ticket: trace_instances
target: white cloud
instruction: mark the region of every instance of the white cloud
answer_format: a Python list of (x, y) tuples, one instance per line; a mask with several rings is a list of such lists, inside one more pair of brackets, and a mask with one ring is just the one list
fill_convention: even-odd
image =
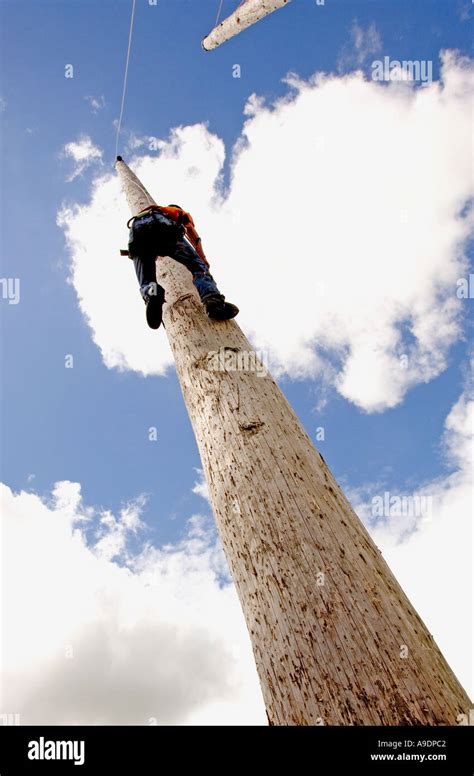
[(162, 141), (158, 138), (153, 136), (141, 136), (130, 132), (126, 141), (125, 148), (126, 153), (132, 153), (138, 149), (146, 147), (146, 150), (151, 151), (156, 151), (160, 149), (162, 145)]
[(129, 556), (127, 552), (127, 544), (130, 534), (136, 534), (145, 527), (140, 518), (141, 511), (146, 502), (146, 498), (142, 496), (121, 510), (119, 517), (115, 518), (113, 514), (109, 511), (103, 512), (100, 518), (100, 528), (97, 535), (97, 539), (94, 548), (95, 553), (101, 558), (109, 561), (123, 557), (129, 560)]
[[(371, 514), (372, 498), (384, 492), (384, 487), (371, 485), (363, 492), (348, 494), (356, 510), (366, 524), (402, 587), (428, 627), (468, 694), (474, 690), (472, 660), (472, 580), (473, 534), (472, 530), (473, 496), (472, 466), (473, 442), (474, 402), (471, 390), (467, 389), (453, 407), (446, 420), (442, 444), (447, 461), (453, 469), (452, 473), (425, 484), (412, 493), (405, 494), (413, 505), (425, 503), (430, 508), (416, 514), (385, 515), (383, 519), (374, 519)], [(401, 495), (392, 491), (392, 495)]]
[(146, 327), (144, 305), (139, 292), (132, 261), (119, 255), (119, 249), (127, 247), (128, 233), (125, 225), (130, 216), (116, 177), (105, 176), (94, 185), (91, 206), (71, 206), (63, 208), (57, 221), (66, 231), (73, 255), (72, 266), (72, 281), (78, 295), (80, 307), (91, 328), (94, 341), (100, 348), (104, 362), (109, 368), (130, 369), (146, 374), (163, 374), (174, 361), (163, 328), (155, 332)]
[(458, 15), (461, 22), (469, 21), (471, 17), (472, 5), (472, 0), (470, 2), (460, 3), (458, 6)]
[[(461, 334), (462, 301), (456, 297), (456, 280), (466, 272), (465, 244), (472, 228), (472, 211), (462, 210), (474, 191), (469, 166), (473, 80), (471, 64), (450, 51), (442, 54), (442, 79), (420, 89), (409, 83), (378, 84), (357, 73), (340, 77), (318, 74), (306, 83), (293, 75), (288, 78), (289, 94), (271, 107), (254, 94), (248, 101), (245, 124), (233, 154), (230, 190), (222, 195), (223, 143), (203, 125), (175, 128), (168, 142), (162, 141), (157, 155), (131, 159), (131, 165), (159, 202), (178, 202), (193, 212), (220, 289), (241, 308), (239, 322), (259, 350), (269, 353), (275, 372), (329, 381), (348, 400), (370, 413), (398, 405), (412, 386), (432, 380), (446, 368), (448, 350)], [(127, 209), (116, 178), (107, 175), (95, 182), (90, 205), (64, 208), (59, 218), (72, 252), (72, 278), (82, 309), (107, 366), (161, 375), (173, 361), (162, 329), (157, 335), (147, 329), (131, 262), (119, 258), (118, 251), (126, 242)]]
[(369, 54), (375, 53), (381, 49), (381, 39), (380, 34), (374, 22), (373, 22), (365, 29), (362, 27), (355, 21), (352, 28), (352, 34), (356, 51), (366, 56)]
[(96, 114), (105, 107), (105, 100), (104, 96), (96, 97), (89, 95), (84, 97), (84, 100), (88, 102), (91, 108), (93, 113)]
[(7, 104), (6, 100), (2, 97), (0, 95), (0, 113), (2, 113), (6, 110)]
[(126, 147), (128, 151), (134, 151), (141, 148), (149, 142), (147, 138), (131, 133), (127, 141)]
[(68, 183), (80, 175), (90, 166), (96, 164), (102, 164), (103, 150), (94, 145), (90, 137), (86, 136), (82, 136), (78, 140), (66, 144), (62, 149), (61, 156), (65, 158), (71, 158), (75, 164), (72, 173), (67, 177)]
[(338, 71), (342, 73), (354, 67), (362, 67), (370, 55), (380, 52), (382, 48), (382, 39), (375, 23), (373, 22), (365, 28), (354, 18), (350, 32), (350, 42), (343, 45), (338, 58)]
[(78, 483), (63, 482), (56, 485), (50, 504), (31, 493), (16, 493), (1, 485), (3, 521), (4, 561), (2, 576), (5, 594), (3, 599), (2, 712), (20, 713), (21, 724), (235, 724), (266, 724), (266, 720), (248, 636), (237, 596), (226, 575), (226, 566), (213, 529), (203, 517), (193, 516), (181, 541), (158, 549), (141, 540), (139, 550), (133, 553), (129, 540), (144, 532), (140, 517), (143, 499), (124, 507), (118, 517), (83, 506)]
[(192, 492), (200, 496), (204, 499), (210, 504), (210, 497), (208, 488), (207, 484), (205, 480), (204, 473), (202, 469), (196, 469), (199, 476), (199, 480), (195, 482), (193, 487)]
[[(123, 508), (118, 517), (83, 505), (78, 483), (62, 482), (55, 486), (50, 503), (31, 493), (16, 493), (1, 485), (4, 553), (3, 582), (3, 696), (1, 712), (20, 713), (22, 724), (150, 724), (151, 719), (160, 724), (265, 724), (265, 715), (245, 624), (234, 588), (229, 582), (227, 567), (213, 528), (206, 517), (193, 515), (181, 541), (159, 548), (150, 545), (141, 516), (143, 496)], [(470, 584), (472, 525), (472, 395), (466, 390), (449, 413), (442, 442), (453, 473), (425, 485), (416, 492), (433, 498), (431, 519), (390, 518), (377, 523), (370, 518), (370, 507), (358, 497), (352, 499), (402, 586), (468, 692), (471, 686)], [(200, 480), (193, 491), (205, 497)], [(365, 498), (379, 490), (369, 485)]]

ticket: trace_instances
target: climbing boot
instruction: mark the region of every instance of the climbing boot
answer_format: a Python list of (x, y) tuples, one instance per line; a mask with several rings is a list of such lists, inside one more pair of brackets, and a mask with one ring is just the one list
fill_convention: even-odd
[(165, 296), (164, 289), (156, 283), (150, 283), (149, 288), (143, 298), (146, 306), (146, 318), (148, 326), (152, 329), (158, 329), (162, 322), (162, 307), (165, 300)]
[(209, 317), (216, 320), (228, 320), (234, 318), (239, 312), (239, 308), (233, 304), (225, 301), (224, 296), (219, 294), (212, 294), (203, 298), (202, 302)]

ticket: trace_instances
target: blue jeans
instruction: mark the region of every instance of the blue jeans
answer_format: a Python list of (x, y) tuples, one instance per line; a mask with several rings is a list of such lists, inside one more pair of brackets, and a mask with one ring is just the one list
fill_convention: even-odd
[[(168, 255), (185, 266), (191, 272), (194, 284), (201, 300), (205, 297), (211, 294), (220, 294), (216, 284), (206, 264), (202, 261), (194, 248), (184, 239), (179, 239), (174, 250)], [(145, 300), (151, 283), (156, 283), (156, 258), (149, 258), (133, 257), (134, 265), (140, 288), (141, 295)]]

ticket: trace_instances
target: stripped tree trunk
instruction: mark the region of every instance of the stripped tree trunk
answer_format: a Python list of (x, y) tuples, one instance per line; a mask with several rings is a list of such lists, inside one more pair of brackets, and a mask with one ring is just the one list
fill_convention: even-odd
[(211, 50), (216, 48), (223, 43), (238, 34), (243, 30), (251, 26), (267, 15), (279, 9), (288, 4), (292, 0), (245, 0), (233, 13), (217, 26), (206, 36), (202, 42), (202, 47), (206, 50)]
[[(454, 725), (459, 715), (468, 713), (469, 699), (339, 487), (273, 379), (259, 362), (236, 322), (213, 322), (206, 317), (187, 270), (169, 258), (157, 259), (157, 279), (167, 292), (164, 319), (186, 405), (195, 433), (220, 536), (245, 615), (270, 724), (283, 725), (333, 724), (338, 725)], [(153, 201), (126, 164), (120, 161), (116, 163), (133, 215)]]

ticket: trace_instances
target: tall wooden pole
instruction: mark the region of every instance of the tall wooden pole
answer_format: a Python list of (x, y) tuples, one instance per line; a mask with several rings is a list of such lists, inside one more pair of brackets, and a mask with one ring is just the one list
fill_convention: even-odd
[[(206, 316), (187, 271), (171, 258), (157, 259), (157, 280), (166, 290), (164, 320), (185, 401), (197, 441), (221, 540), (245, 615), (270, 724), (279, 725), (455, 725), (459, 714), (467, 714), (471, 703), (420, 618), (415, 611), (273, 379), (253, 359), (252, 348), (235, 321), (213, 322)], [(124, 161), (116, 164), (133, 215), (154, 201)]]
[(226, 41), (238, 34), (245, 29), (251, 26), (269, 14), (287, 5), (292, 0), (244, 0), (244, 2), (238, 6), (236, 10), (212, 30), (202, 41), (202, 47), (207, 51), (214, 49)]

